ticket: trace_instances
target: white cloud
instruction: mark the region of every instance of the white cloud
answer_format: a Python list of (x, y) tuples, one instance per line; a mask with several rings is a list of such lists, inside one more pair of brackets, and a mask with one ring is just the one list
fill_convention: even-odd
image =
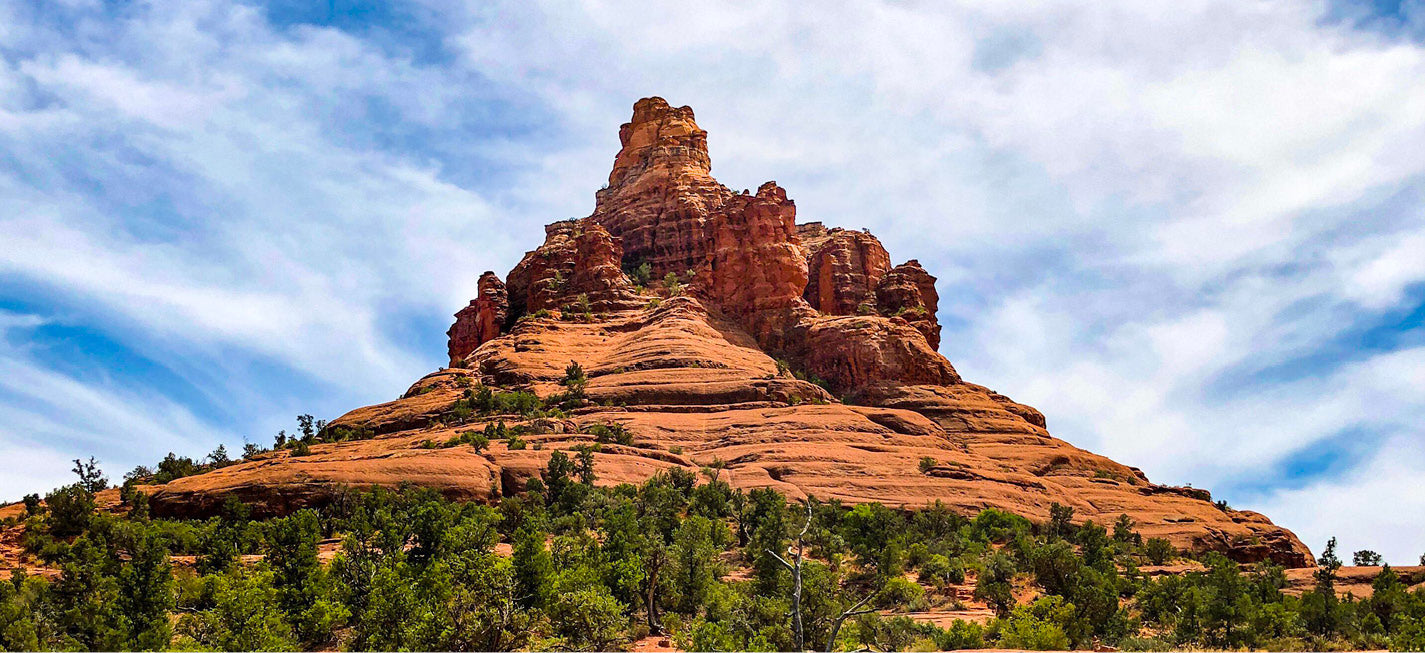
[(134, 465), (153, 462), (144, 449), (186, 452), (194, 446), (215, 444), (229, 435), (195, 417), (189, 409), (147, 388), (127, 388), (106, 378), (102, 370), (83, 379), (60, 373), (34, 358), (29, 347), (8, 344), (49, 321), (33, 315), (0, 311), (0, 415), (0, 460), (6, 460), (6, 473), (0, 476), (0, 500), (13, 499), (25, 493), (46, 491), (65, 481), (70, 459), (98, 455), (105, 469), (114, 480)]
[[(385, 126), (404, 135), (415, 125), (466, 124), (452, 111), (478, 97), (444, 73), (427, 70), (336, 30), (271, 28), (253, 9), (198, 2), (152, 4), (112, 24), (86, 12), (60, 18), (97, 41), (54, 33), (36, 13), (49, 8), (4, 6), (4, 13), (31, 21), (0, 70), (0, 148), (8, 153), (0, 168), (0, 277), (22, 290), (22, 304), (56, 302), (67, 317), (119, 341), (179, 380), (184, 392), (169, 398), (172, 387), (118, 390), (133, 377), (98, 383), (8, 351), (3, 361), (15, 392), (0, 402), (1, 443), (27, 443), (124, 462), (152, 462), (168, 450), (191, 454), (207, 450), (216, 435), (264, 440), (299, 410), (328, 418), (357, 405), (390, 399), (420, 375), (444, 362), (441, 353), (406, 341), (412, 319), (440, 321), (472, 296), (479, 271), (510, 266), (526, 244), (516, 239), (538, 226), (502, 228), (502, 217), (482, 195), (443, 179), (442, 162), (423, 152), (380, 146), (379, 125), (362, 117), (372, 106), (395, 107), (398, 124)], [(520, 163), (502, 143), (491, 149), (474, 140), (471, 154), (504, 157), (512, 168)], [(120, 434), (139, 445), (114, 456), (109, 436)], [(95, 373), (132, 374), (95, 354)], [(207, 411), (222, 427), (194, 422), (189, 409)], [(48, 487), (64, 480), (68, 466), (47, 470)], [(64, 395), (73, 393), (87, 408), (71, 414)], [(25, 387), (50, 389), (48, 395), (20, 391)]]
[[(322, 114), (339, 95), (374, 79), (370, 94), (416, 107), (409, 86), (440, 86), (408, 63), (385, 58), (357, 40), (329, 30), (304, 30), (285, 40), (242, 11), (186, 3), (183, 8), (157, 6), (119, 31), (116, 48), (134, 40), (182, 52), (189, 64), (178, 68), (89, 58), (70, 53), (40, 54), (18, 66), (18, 75), (49, 98), (48, 109), (18, 113), (5, 136), (24, 155), (27, 171), (0, 176), (11, 204), (0, 221), (13, 249), (0, 263), (0, 270), (80, 295), (100, 309), (148, 330), (214, 348), (234, 346), (271, 357), (337, 385), (365, 377), (390, 394), (439, 360), (418, 356), (382, 333), (382, 320), (413, 310), (453, 311), (484, 266), (514, 259), (518, 244), (496, 225), (494, 213), (481, 196), (441, 180), (438, 167), (402, 153), (350, 147)], [(155, 238), (139, 203), (180, 203)], [(106, 186), (96, 195), (71, 180), (77, 163)], [(469, 256), (471, 243), (485, 244), (495, 261)], [(44, 156), (57, 147), (74, 151), (73, 159)], [(415, 116), (440, 113), (434, 101)], [(356, 105), (366, 96), (358, 94), (345, 100)], [(218, 22), (200, 28), (199, 19)]]
[(1425, 472), (1425, 459), (1421, 455), (1422, 434), (1418, 432), (1382, 441), (1378, 454), (1340, 478), (1324, 479), (1303, 487), (1275, 490), (1258, 499), (1258, 507), (1281, 523), (1290, 524), (1318, 553), (1330, 537), (1337, 537), (1340, 555), (1347, 560), (1352, 552), (1366, 548), (1381, 553), (1387, 562), (1394, 565), (1417, 565), (1425, 554), (1425, 524), (1417, 517), (1425, 512), (1425, 493), (1414, 491)]
[(1383, 237), (1354, 248), (1339, 250), (1337, 266), (1343, 272), (1342, 291), (1345, 296), (1365, 308), (1378, 310), (1388, 308), (1401, 302), (1407, 289), (1425, 278), (1425, 233), (1411, 233), (1400, 236)]

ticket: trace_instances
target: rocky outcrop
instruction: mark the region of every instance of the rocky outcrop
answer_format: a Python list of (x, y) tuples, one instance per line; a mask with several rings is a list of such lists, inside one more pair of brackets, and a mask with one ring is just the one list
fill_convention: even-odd
[[(994, 507), (1042, 520), (1053, 502), (1074, 507), (1076, 517), (1106, 524), (1126, 513), (1146, 537), (1169, 537), (1177, 546), (1221, 551), (1242, 562), (1269, 559), (1291, 568), (1311, 565), (1311, 553), (1291, 532), (1254, 513), (1220, 507), (1203, 491), (1153, 485), (1142, 472), (1053, 438), (1040, 411), (963, 379), (940, 353), (935, 280), (915, 260), (891, 268), (884, 247), (869, 233), (795, 224), (795, 205), (775, 183), (735, 194), (711, 178), (706, 134), (695, 125), (692, 111), (652, 98), (639, 101), (620, 133), (621, 149), (591, 216), (549, 225), (543, 242), (507, 275), (508, 310), (503, 311), (498, 277), (482, 276), (480, 296), (458, 315), (449, 335), (452, 366), (419, 380), (400, 399), (350, 411), (328, 427), (375, 438), (314, 445), (307, 457), (278, 452), (157, 487), (151, 501), (156, 514), (210, 514), (230, 495), (257, 503), (257, 514), (275, 514), (328, 500), (345, 486), (414, 483), (470, 500), (515, 493), (546, 464), (550, 451), (591, 444), (600, 426), (615, 425), (629, 437), (605, 442), (593, 453), (599, 483), (637, 482), (664, 469), (719, 466), (723, 478), (739, 488), (772, 487), (788, 495), (913, 507), (939, 502), (968, 513)], [(558, 419), (527, 419), (511, 414), (478, 417), (454, 408), (474, 386), (563, 397), (565, 369), (571, 360), (585, 369), (584, 403)], [(528, 447), (430, 446), (498, 420), (520, 428)], [(623, 273), (647, 262), (654, 278), (640, 291)]]
[(872, 384), (891, 382), (906, 384), (950, 384), (960, 381), (950, 362), (930, 348), (923, 335), (904, 320), (872, 316), (821, 317), (813, 320), (805, 330), (805, 340), (800, 358), (805, 369), (826, 380), (838, 391), (852, 392)]
[(891, 269), (882, 276), (875, 290), (877, 309), (883, 315), (899, 317), (910, 323), (923, 333), (932, 349), (938, 349), (940, 341), (940, 327), (937, 316), (939, 295), (935, 288), (936, 279), (924, 270), (917, 260), (912, 260)]
[(878, 312), (876, 290), (884, 274), (891, 268), (889, 255), (877, 238), (866, 232), (839, 229), (821, 230), (809, 229), (801, 232), (812, 237), (803, 241), (808, 253), (809, 278), (804, 294), (805, 298), (817, 312), (829, 315), (873, 314)]
[(709, 254), (708, 229), (715, 210), (735, 194), (712, 178), (706, 133), (696, 125), (691, 107), (674, 108), (661, 98), (646, 98), (635, 103), (632, 119), (620, 128), (621, 149), (616, 157), (607, 187), (596, 193), (596, 209), (589, 218), (622, 240), (625, 260), (632, 267), (648, 262), (656, 278), (672, 273), (681, 275), (701, 265)]
[(622, 250), (617, 240), (598, 224), (581, 220), (568, 220), (547, 225), (545, 242), (538, 248), (526, 254), (508, 276), (509, 318), (511, 323), (525, 315), (545, 310), (593, 314), (632, 309), (643, 304), (621, 270)]
[(704, 261), (696, 268), (692, 291), (723, 311), (734, 316), (766, 346), (775, 349), (787, 349), (786, 330), (815, 314), (801, 297), (807, 282), (807, 266), (798, 241), (795, 223), (795, 206), (773, 181), (760, 186), (755, 195), (745, 194), (735, 196), (720, 207), (711, 223), (707, 240), (708, 252)]
[(478, 296), (467, 306), (455, 314), (455, 320), (448, 332), (448, 354), (451, 366), (457, 366), (471, 353), (481, 345), (499, 336), (505, 323), (508, 311), (508, 298), (505, 284), (491, 271), (485, 271), (478, 280)]

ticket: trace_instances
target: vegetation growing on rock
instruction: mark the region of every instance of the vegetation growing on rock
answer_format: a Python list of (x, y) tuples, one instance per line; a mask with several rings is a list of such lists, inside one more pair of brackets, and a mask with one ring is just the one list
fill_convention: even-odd
[[(529, 492), (487, 505), (450, 501), (429, 490), (348, 489), (327, 505), (264, 521), (252, 519), (246, 504), (230, 499), (219, 516), (204, 520), (157, 520), (146, 514), (142, 493), (131, 493), (125, 505), (96, 510), (94, 467), (76, 466), (81, 479), (27, 509), (19, 525), (26, 553), (55, 574), (16, 573), (0, 586), (0, 650), (139, 649), (283, 650), (321, 648), (405, 650), (621, 649), (647, 635), (665, 635), (684, 650), (792, 650), (797, 643), (819, 650), (946, 650), (992, 646), (1029, 649), (1121, 648), (1419, 649), (1425, 642), (1425, 588), (1412, 589), (1389, 565), (1376, 572), (1368, 599), (1335, 591), (1341, 564), (1331, 542), (1320, 557), (1314, 588), (1293, 596), (1282, 568), (1266, 563), (1246, 567), (1213, 553), (1185, 562), (1187, 572), (1159, 574), (1150, 565), (1176, 557), (1154, 539), (1144, 540), (1121, 518), (1111, 531), (1091, 521), (1074, 524), (1067, 509), (1042, 524), (989, 508), (970, 519), (939, 504), (908, 512), (873, 503), (847, 508), (835, 501), (793, 503), (769, 488), (745, 492), (726, 483), (716, 467), (699, 476), (675, 469), (638, 484), (597, 487), (591, 448), (552, 452)], [(964, 603), (968, 592), (995, 611), (978, 619)], [(968, 617), (931, 622), (930, 610)]]

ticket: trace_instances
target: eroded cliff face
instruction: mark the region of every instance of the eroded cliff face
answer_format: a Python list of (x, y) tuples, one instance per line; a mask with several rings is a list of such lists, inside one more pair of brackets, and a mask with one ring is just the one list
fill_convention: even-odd
[(937, 319), (938, 303), (939, 298), (935, 286), (936, 279), (925, 271), (917, 260), (913, 259), (890, 270), (882, 276), (876, 288), (877, 309), (881, 314), (905, 319), (923, 334), (932, 348), (938, 349), (940, 342), (940, 326)]
[[(620, 130), (621, 148), (591, 216), (548, 225), (543, 243), (524, 257), (502, 283), (491, 272), (481, 277), (479, 297), (458, 313), (449, 334), (451, 366), (420, 379), (401, 399), (350, 411), (328, 428), (376, 435), (369, 439), (318, 444), (303, 458), (280, 452), (156, 488), (152, 505), (159, 514), (209, 514), (232, 494), (253, 502), (261, 515), (328, 500), (343, 485), (415, 483), (471, 500), (515, 493), (546, 464), (550, 451), (592, 443), (594, 426), (618, 424), (632, 441), (601, 443), (594, 457), (600, 483), (636, 482), (673, 466), (694, 469), (719, 464), (724, 478), (742, 488), (771, 487), (791, 496), (916, 507), (938, 501), (967, 512), (993, 507), (1044, 520), (1053, 502), (1073, 506), (1078, 517), (1106, 524), (1127, 513), (1146, 537), (1167, 537), (1179, 546), (1222, 551), (1243, 562), (1270, 559), (1290, 567), (1311, 565), (1311, 554), (1293, 534), (1255, 513), (1218, 508), (1205, 491), (1154, 485), (1141, 472), (1051, 437), (1040, 412), (961, 378), (940, 353), (935, 279), (914, 260), (896, 266), (880, 242), (869, 233), (796, 223), (796, 206), (773, 181), (752, 192), (733, 192), (712, 178), (706, 133), (696, 126), (692, 110), (649, 97), (635, 104), (633, 119)], [(589, 375), (582, 404), (562, 417), (529, 419), (515, 415), (457, 416), (453, 407), (475, 386), (556, 396), (571, 360)], [(496, 421), (524, 427), (527, 449), (496, 442), (486, 451), (425, 446)], [(637, 283), (628, 274), (644, 263), (652, 273)]]
[(481, 345), (499, 336), (503, 329), (508, 312), (508, 297), (505, 285), (493, 271), (485, 271), (478, 280), (478, 296), (466, 307), (455, 314), (455, 321), (447, 332), (448, 338), (448, 354), (451, 365), (457, 364)]
[(582, 220), (569, 220), (547, 225), (545, 242), (536, 249), (526, 254), (509, 274), (506, 286), (509, 298), (508, 324), (525, 315), (557, 309), (566, 312), (592, 313), (624, 310), (642, 305), (630, 282), (621, 270), (622, 251), (618, 242), (599, 224)]
[(622, 241), (625, 259), (633, 266), (647, 262), (658, 279), (669, 273), (682, 274), (703, 264), (710, 250), (708, 232), (716, 210), (735, 194), (712, 178), (706, 133), (695, 124), (691, 107), (674, 108), (661, 98), (640, 99), (635, 105), (632, 120), (620, 127), (621, 149), (616, 157), (607, 187), (596, 192), (596, 209), (588, 220), (598, 223)]
[(808, 255), (809, 279), (803, 296), (818, 312), (829, 315), (851, 315), (877, 312), (877, 288), (882, 278), (891, 267), (890, 257), (878, 239), (868, 232), (850, 231), (839, 229), (828, 230), (819, 223), (803, 224), (799, 231)]

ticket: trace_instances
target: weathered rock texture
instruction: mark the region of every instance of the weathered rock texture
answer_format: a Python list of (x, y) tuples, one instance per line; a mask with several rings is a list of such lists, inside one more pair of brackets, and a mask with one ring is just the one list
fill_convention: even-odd
[(870, 233), (838, 229), (826, 230), (817, 222), (800, 231), (809, 256), (809, 280), (804, 293), (805, 299), (819, 312), (830, 315), (848, 315), (877, 312), (877, 298), (876, 291), (882, 277), (891, 268), (890, 257), (880, 242)]
[(478, 297), (467, 306), (455, 314), (455, 321), (447, 333), (449, 337), (448, 350), (451, 365), (457, 364), (481, 345), (499, 336), (504, 326), (508, 310), (508, 299), (505, 284), (491, 271), (485, 271), (478, 280)]
[[(345, 486), (414, 483), (470, 500), (515, 493), (546, 464), (550, 450), (590, 443), (589, 426), (618, 423), (634, 436), (630, 445), (604, 443), (595, 455), (599, 483), (637, 482), (663, 469), (725, 463), (723, 475), (739, 488), (772, 487), (792, 496), (919, 507), (939, 500), (966, 513), (994, 507), (1044, 520), (1053, 502), (1072, 506), (1078, 518), (1107, 523), (1127, 513), (1146, 537), (1167, 537), (1179, 546), (1222, 551), (1241, 561), (1271, 559), (1290, 567), (1310, 566), (1311, 554), (1293, 534), (1255, 513), (1217, 507), (1204, 490), (1155, 485), (1137, 470), (1054, 439), (1040, 411), (963, 380), (939, 352), (935, 280), (915, 260), (893, 267), (883, 246), (869, 233), (795, 224), (795, 205), (774, 182), (736, 194), (711, 178), (706, 136), (690, 111), (651, 97), (635, 104), (633, 121), (623, 126), (613, 172), (590, 217), (549, 225), (544, 241), (506, 276), (507, 311), (496, 278), (482, 278), (480, 298), (459, 313), (450, 334), (452, 366), (419, 380), (401, 399), (351, 411), (332, 423), (375, 435), (373, 439), (315, 445), (308, 457), (279, 452), (156, 488), (151, 502), (158, 514), (210, 514), (231, 494), (251, 501), (262, 515), (326, 500)], [(570, 360), (587, 370), (586, 405), (557, 420), (501, 415), (451, 423), (452, 407), (474, 385), (555, 395)], [(425, 446), (495, 420), (527, 425), (529, 448), (511, 450), (498, 441), (487, 451)], [(653, 276), (641, 292), (622, 272), (646, 262)]]
[(526, 254), (509, 274), (507, 283), (510, 311), (507, 319), (510, 323), (524, 315), (545, 310), (572, 310), (591, 313), (624, 310), (643, 305), (620, 268), (622, 251), (617, 241), (600, 225), (588, 221), (568, 220), (546, 226), (546, 239), (540, 247)]
[(809, 280), (803, 295), (813, 308), (825, 315), (876, 315), (901, 318), (921, 332), (932, 349), (939, 348), (940, 326), (937, 320), (938, 300), (934, 277), (928, 274), (915, 259), (892, 268), (889, 255), (876, 237), (865, 231), (850, 231), (838, 228), (827, 229), (822, 223), (812, 222), (798, 226), (798, 232), (808, 256)]
[(876, 288), (876, 301), (879, 312), (884, 315), (901, 317), (923, 333), (932, 348), (938, 348), (940, 341), (940, 326), (936, 318), (939, 297), (935, 287), (935, 278), (927, 273), (916, 260), (911, 260), (888, 271), (880, 280)]
[(607, 188), (596, 192), (596, 208), (590, 219), (622, 239), (625, 259), (632, 264), (649, 263), (658, 279), (669, 272), (681, 274), (702, 264), (710, 249), (707, 229), (717, 209), (735, 194), (710, 176), (711, 162), (707, 147), (707, 133), (696, 126), (690, 107), (673, 108), (661, 98), (646, 98), (635, 103), (632, 120), (620, 128), (621, 149), (616, 157)]

